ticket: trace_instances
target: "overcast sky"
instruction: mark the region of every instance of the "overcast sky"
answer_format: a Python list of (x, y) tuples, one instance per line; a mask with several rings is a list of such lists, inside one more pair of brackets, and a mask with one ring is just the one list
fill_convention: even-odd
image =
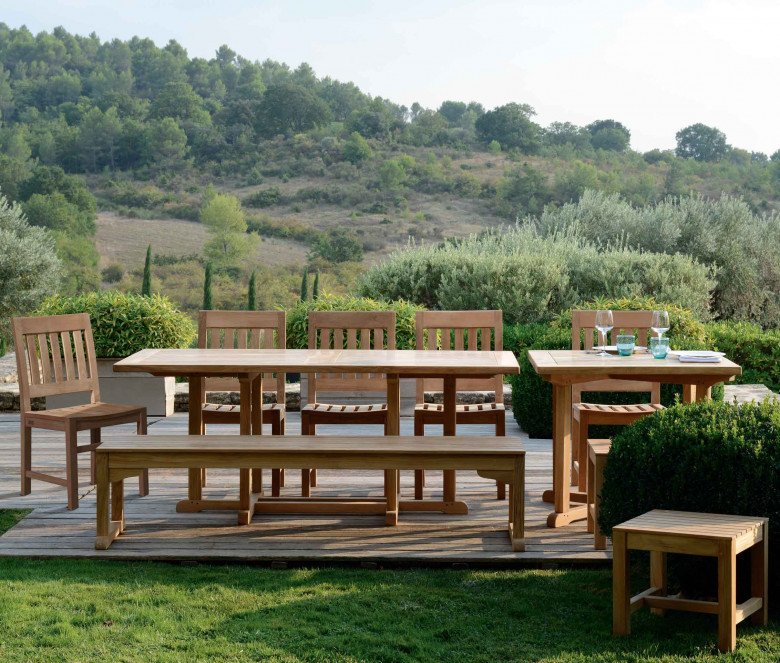
[(542, 125), (558, 120), (584, 124), (600, 118), (615, 118), (631, 129), (633, 149), (673, 148), (677, 130), (698, 121), (720, 128), (733, 146), (771, 153), (780, 147), (780, 88), (777, 83), (780, 61), (780, 2), (773, 0), (388, 0), (253, 0), (3, 0), (0, 20), (12, 27), (26, 26), (35, 33), (60, 25), (77, 34), (96, 32), (101, 39), (150, 37), (161, 46), (173, 37), (193, 56), (210, 58), (223, 42), (250, 60), (276, 59), (292, 66), (308, 61), (318, 75), (353, 81), (363, 90), (409, 106), (415, 101), (433, 109), (446, 99), (482, 102), (487, 109), (512, 101), (532, 104)]

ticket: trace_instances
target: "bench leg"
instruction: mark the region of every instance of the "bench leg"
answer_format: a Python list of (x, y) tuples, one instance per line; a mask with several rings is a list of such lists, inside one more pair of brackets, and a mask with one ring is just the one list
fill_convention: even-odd
[(751, 549), (751, 596), (762, 598), (762, 605), (761, 609), (751, 615), (751, 623), (760, 626), (767, 626), (768, 620), (768, 524), (764, 522), (763, 529), (763, 540), (754, 545)]
[(594, 507), (594, 521), (593, 525), (594, 529), (594, 548), (598, 550), (602, 550), (606, 549), (606, 537), (601, 530), (598, 521), (600, 507), (601, 495), (603, 488), (603, 474), (606, 457), (602, 456), (596, 456), (594, 463), (593, 489)]
[(720, 543), (718, 554), (718, 647), (721, 652), (733, 652), (736, 644), (736, 542), (732, 539)]
[(24, 417), (22, 414), (21, 429), (21, 495), (28, 495), (31, 491), (31, 480), (29, 473), (31, 470), (31, 446), (32, 428), (24, 424)]
[(384, 471), (385, 481), (385, 492), (387, 501), (386, 514), (386, 525), (391, 526), (397, 525), (399, 508), (398, 501), (398, 471), (394, 469)]
[(629, 566), (630, 556), (626, 544), (626, 536), (624, 532), (614, 531), (613, 536), (613, 635), (628, 635), (630, 631), (630, 570)]
[[(99, 454), (96, 460), (96, 534), (95, 547), (98, 551), (107, 549), (120, 532), (120, 524), (111, 521), (110, 504), (110, 488), (108, 466), (108, 456), (104, 454)], [(121, 482), (119, 482), (119, 493), (114, 496), (113, 510), (114, 515), (119, 514), (121, 520), (122, 514), (121, 506), (117, 507), (116, 499), (122, 500)]]
[[(141, 497), (149, 495), (149, 485), (148, 470), (144, 469), (139, 476), (139, 494)], [(145, 409), (140, 413), (137, 428), (137, 435), (147, 435), (147, 417)], [(204, 469), (204, 481), (205, 479), (205, 467)]]
[[(667, 596), (667, 553), (659, 551), (650, 551), (650, 586), (659, 590), (655, 595), (660, 596)], [(650, 608), (651, 613), (660, 616), (665, 616), (665, 610), (661, 608)]]
[(119, 529), (119, 533), (123, 532), (125, 527), (124, 518), (123, 502), (124, 498), (124, 481), (122, 480), (111, 483), (111, 505), (112, 517), (111, 515), (112, 524), (118, 524)]
[(525, 494), (524, 490), (525, 482), (525, 455), (516, 457), (513, 480), (509, 487), (509, 506), (510, 520), (509, 524), (512, 547), (514, 552), (521, 552), (525, 550), (524, 529), (524, 508)]

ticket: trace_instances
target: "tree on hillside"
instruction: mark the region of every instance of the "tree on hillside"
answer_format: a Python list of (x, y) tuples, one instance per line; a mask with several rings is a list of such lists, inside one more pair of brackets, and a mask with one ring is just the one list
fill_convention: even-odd
[(149, 118), (154, 119), (161, 119), (169, 117), (179, 120), (190, 121), (200, 125), (209, 121), (209, 114), (204, 110), (201, 97), (195, 92), (190, 84), (186, 82), (172, 82), (165, 85), (155, 99), (149, 110)]
[(122, 123), (118, 116), (116, 108), (110, 107), (104, 114), (98, 107), (94, 107), (83, 117), (80, 126), (78, 143), (82, 153), (84, 171), (97, 172), (100, 167), (107, 165), (113, 170), (116, 165), (116, 155), (118, 143), (122, 133)]
[(726, 135), (715, 127), (710, 127), (701, 123), (697, 123), (681, 129), (676, 135), (677, 144), (676, 155), (685, 158), (692, 158), (697, 161), (721, 161), (731, 149), (726, 141)]
[(256, 310), (257, 306), (256, 281), (256, 272), (253, 270), (250, 277), (248, 286), (247, 301), (247, 310), (252, 311)]
[(331, 120), (332, 114), (327, 104), (312, 91), (299, 85), (289, 84), (269, 86), (264, 94), (260, 105), (258, 126), (255, 127), (258, 133), (271, 136), (291, 131), (298, 133), (306, 131), (314, 127), (325, 124)]
[(247, 235), (247, 225), (240, 202), (234, 197), (226, 194), (216, 194), (200, 212), (200, 221), (207, 226), (213, 237), (205, 243), (204, 250), (204, 257), (216, 267), (236, 266), (238, 262), (247, 256), (251, 247), (250, 236)]
[(187, 137), (185, 133), (173, 118), (167, 117), (161, 120), (150, 122), (144, 130), (144, 148), (145, 162), (159, 171), (170, 170), (177, 170), (183, 166), (183, 161), (187, 153)]
[(463, 115), (467, 110), (467, 106), (465, 102), (451, 101), (443, 101), (437, 112), (442, 115), (450, 124), (454, 125), (458, 123)]
[(305, 302), (308, 300), (308, 288), (309, 272), (308, 267), (304, 267), (301, 284), (300, 293), (300, 301)]
[(498, 142), (503, 149), (517, 149), (526, 154), (533, 154), (537, 152), (540, 146), (540, 127), (529, 119), (535, 114), (535, 110), (527, 104), (510, 103), (487, 112), (476, 120), (475, 126), (478, 135), (483, 142), (488, 143), (494, 140)]
[(55, 252), (53, 235), (47, 229), (31, 226), (26, 220), (19, 206), (10, 204), (0, 193), (0, 337), (7, 337), (11, 317), (29, 313), (46, 296), (56, 291), (60, 281), (61, 263)]
[(147, 249), (143, 272), (143, 276), (141, 292), (141, 296), (151, 296), (152, 293), (151, 288), (151, 273), (152, 251), (151, 243)]
[(364, 252), (362, 245), (354, 233), (344, 228), (334, 228), (325, 233), (321, 233), (312, 246), (311, 256), (315, 258), (320, 258), (328, 262), (337, 263), (352, 261), (357, 262), (362, 261)]
[(609, 151), (624, 152), (628, 149), (630, 142), (630, 131), (621, 123), (612, 119), (595, 121), (586, 127), (591, 135), (591, 143), (595, 149), (601, 149)]
[(543, 141), (546, 145), (553, 146), (562, 146), (568, 144), (577, 149), (587, 149), (591, 144), (591, 135), (587, 128), (576, 125), (570, 122), (553, 122), (543, 130)]
[(202, 310), (213, 310), (214, 308), (213, 304), (212, 281), (212, 266), (209, 261), (205, 266), (204, 282), (203, 291)]
[(343, 152), (344, 159), (354, 164), (357, 164), (364, 160), (371, 158), (373, 153), (370, 147), (363, 137), (357, 132), (352, 132), (345, 144)]

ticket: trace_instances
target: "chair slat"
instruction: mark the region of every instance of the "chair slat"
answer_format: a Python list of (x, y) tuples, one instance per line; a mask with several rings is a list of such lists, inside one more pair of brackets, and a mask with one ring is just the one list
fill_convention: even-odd
[(357, 348), (357, 330), (353, 328), (347, 329), (347, 349), (353, 350)]
[(73, 357), (73, 350), (69, 331), (64, 331), (60, 333), (65, 365), (66, 380), (75, 380), (76, 378)]
[[(263, 338), (264, 340), (263, 347), (269, 349), (273, 349), (275, 346), (274, 333), (274, 329), (263, 329)], [(278, 347), (282, 347), (281, 345)]]
[(359, 349), (371, 349), (371, 328), (362, 328), (360, 331), (359, 345)]
[(491, 338), (491, 329), (483, 327), (481, 330), (481, 343), (480, 350), (484, 351), (488, 351), (492, 349)]
[(373, 344), (372, 348), (376, 350), (380, 350), (384, 348), (384, 330), (381, 328), (375, 328), (373, 334)]
[(237, 349), (247, 349), (247, 331), (249, 330), (243, 329), (237, 329)]
[(441, 350), (451, 350), (451, 338), (450, 329), (446, 328), (442, 328), (441, 333)]
[(222, 347), (226, 349), (235, 349), (235, 330), (232, 328), (224, 328), (223, 344)]
[(468, 328), (467, 332), (468, 334), (468, 351), (476, 351), (478, 348), (477, 342), (478, 332), (476, 328)]
[(219, 349), (221, 345), (221, 330), (218, 328), (212, 328), (210, 331), (210, 347), (213, 349)]
[(37, 335), (41, 366), (42, 372), (42, 376), (44, 383), (51, 383), (51, 362), (49, 354), (49, 348), (46, 335), (44, 332)]
[(259, 349), (262, 347), (261, 342), (261, 334), (262, 330), (258, 329), (251, 329), (249, 334), (250, 338), (250, 349)]
[(344, 329), (333, 329), (333, 348), (338, 350), (343, 349), (344, 345)]
[(73, 336), (74, 348), (76, 357), (76, 361), (78, 369), (78, 380), (84, 380), (88, 379), (85, 356), (84, 349), (84, 342), (82, 336), (81, 330), (73, 330)]
[(41, 384), (41, 375), (38, 354), (36, 346), (36, 338), (34, 334), (25, 335), (25, 342), (27, 347), (28, 363), (30, 370), (31, 384)]
[(55, 331), (48, 334), (49, 338), (49, 342), (51, 349), (52, 364), (54, 375), (54, 381), (58, 383), (63, 382), (62, 357), (59, 342), (58, 335)]
[(464, 330), (459, 328), (455, 328), (457, 329), (453, 329), (454, 338), (455, 342), (455, 351), (464, 351)]

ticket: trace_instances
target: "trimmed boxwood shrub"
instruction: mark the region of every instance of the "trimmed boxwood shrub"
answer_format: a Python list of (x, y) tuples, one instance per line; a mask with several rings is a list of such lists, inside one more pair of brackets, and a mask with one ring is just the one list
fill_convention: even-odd
[[(509, 377), (512, 388), (512, 402), (515, 419), (524, 431), (532, 437), (547, 438), (552, 437), (552, 386), (536, 373), (527, 357), (528, 349), (571, 349), (571, 309), (557, 316), (550, 325), (541, 324), (504, 326), (505, 349), (514, 351), (517, 355), (521, 373)], [(652, 298), (632, 298), (613, 300), (600, 300), (582, 305), (582, 309), (639, 310), (667, 309), (670, 313), (671, 328), (668, 334), (674, 344), (687, 349), (708, 349), (706, 327), (692, 316), (690, 312), (672, 305), (658, 303)], [(582, 399), (587, 402), (609, 404), (627, 404), (649, 402), (649, 393), (615, 392), (585, 392)], [(674, 404), (676, 399), (682, 395), (682, 385), (661, 384), (661, 402), (667, 407)], [(620, 427), (595, 426), (591, 428), (591, 437), (611, 437)], [(712, 397), (717, 400), (723, 400), (723, 385), (716, 385), (712, 391)]]
[(308, 311), (388, 311), (392, 310), (396, 312), (396, 349), (415, 349), (415, 314), (417, 310), (424, 310), (424, 307), (414, 305), (402, 300), (392, 301), (377, 301), (372, 299), (341, 295), (322, 294), (316, 300), (310, 301), (299, 300), (294, 307), (287, 309), (287, 348), (304, 349), (308, 348)]
[[(771, 524), (780, 522), (780, 404), (767, 402), (740, 405), (712, 402), (679, 405), (640, 420), (616, 433), (606, 463), (599, 521), (604, 532), (610, 532), (613, 526), (653, 509), (665, 509), (768, 517)], [(698, 592), (715, 578), (714, 567), (701, 570), (701, 559), (678, 567), (676, 581)], [(780, 538), (770, 536), (769, 582), (780, 590)]]
[(174, 306), (167, 298), (157, 295), (145, 297), (112, 290), (99, 293), (90, 293), (71, 297), (53, 296), (44, 301), (34, 315), (54, 315), (80, 313), (89, 313), (97, 358), (115, 358), (124, 357), (146, 348), (185, 348), (191, 345), (196, 335), (196, 327), (190, 318)]

